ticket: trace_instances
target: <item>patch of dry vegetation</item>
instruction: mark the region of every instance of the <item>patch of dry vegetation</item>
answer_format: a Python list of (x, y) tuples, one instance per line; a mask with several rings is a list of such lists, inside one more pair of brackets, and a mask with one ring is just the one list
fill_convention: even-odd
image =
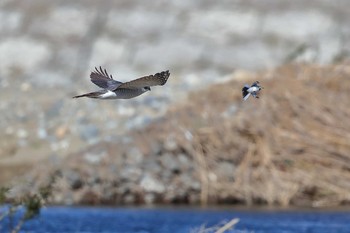
[[(243, 202), (249, 205), (260, 203), (274, 204), (286, 206), (290, 205), (335, 206), (350, 202), (350, 193), (350, 67), (346, 65), (325, 66), (309, 65), (288, 65), (272, 71), (258, 74), (243, 81), (233, 81), (215, 86), (190, 96), (188, 101), (184, 106), (172, 108), (163, 120), (136, 134), (140, 147), (152, 144), (155, 137), (162, 143), (167, 137), (174, 137), (187, 153), (191, 154), (198, 166), (198, 173), (201, 184), (201, 203)], [(245, 82), (250, 82), (259, 80), (265, 88), (259, 100), (251, 99), (242, 103), (240, 89)], [(222, 176), (219, 169), (222, 161), (227, 161), (236, 165), (231, 176)]]

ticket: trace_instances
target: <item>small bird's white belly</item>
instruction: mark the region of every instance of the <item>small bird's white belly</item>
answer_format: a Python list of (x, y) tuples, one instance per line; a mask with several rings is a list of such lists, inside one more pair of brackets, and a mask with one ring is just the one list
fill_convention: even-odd
[(254, 86), (255, 87), (251, 87), (246, 91), (250, 92), (250, 93), (259, 91), (259, 88)]
[(111, 91), (108, 90), (106, 93), (100, 95), (99, 98), (104, 99), (115, 99), (117, 98), (117, 94), (115, 92)]

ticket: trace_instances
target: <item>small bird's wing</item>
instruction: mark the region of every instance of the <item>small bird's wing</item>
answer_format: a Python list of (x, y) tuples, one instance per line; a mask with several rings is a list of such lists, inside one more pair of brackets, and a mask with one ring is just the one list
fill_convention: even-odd
[(243, 95), (243, 100), (245, 101), (246, 100), (250, 97), (251, 93), (247, 93), (244, 97)]
[(124, 83), (117, 87), (117, 88), (134, 89), (138, 89), (146, 87), (155, 86), (160, 85), (160, 86), (164, 85), (167, 81), (170, 75), (169, 71), (168, 70), (152, 75), (146, 76), (127, 82)]
[(260, 87), (260, 82), (259, 81), (255, 81), (252, 85), (252, 86), (259, 87)]
[(123, 83), (113, 79), (112, 75), (109, 75), (105, 69), (103, 71), (101, 67), (100, 68), (100, 69), (95, 68), (95, 69), (90, 75), (91, 82), (93, 82), (93, 83), (101, 88), (109, 90), (114, 90)]
[(248, 99), (250, 95), (250, 92), (249, 94), (248, 89), (251, 87), (248, 85), (246, 83), (242, 89), (242, 96), (244, 100)]

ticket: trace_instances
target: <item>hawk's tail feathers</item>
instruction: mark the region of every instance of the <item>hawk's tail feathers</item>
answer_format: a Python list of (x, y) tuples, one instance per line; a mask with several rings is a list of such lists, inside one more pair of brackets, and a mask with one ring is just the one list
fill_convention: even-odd
[(97, 92), (93, 92), (80, 95), (78, 95), (71, 98), (74, 98), (86, 97), (91, 98), (99, 98), (102, 93), (103, 95), (103, 93), (99, 91)]

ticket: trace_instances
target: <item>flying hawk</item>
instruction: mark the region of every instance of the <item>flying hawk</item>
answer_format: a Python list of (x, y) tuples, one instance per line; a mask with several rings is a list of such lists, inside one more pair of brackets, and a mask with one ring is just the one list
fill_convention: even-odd
[(150, 86), (164, 85), (167, 81), (170, 75), (169, 70), (165, 71), (151, 75), (146, 76), (124, 83), (114, 80), (112, 76), (107, 73), (106, 69), (103, 70), (102, 68), (98, 69), (95, 66), (95, 69), (90, 75), (91, 82), (103, 89), (98, 91), (75, 96), (73, 98), (87, 97), (91, 98), (102, 99), (128, 99), (136, 97), (146, 92), (151, 90)]
[(261, 87), (259, 81), (256, 81), (250, 86), (246, 84), (244, 86), (242, 89), (242, 93), (243, 99), (244, 101), (248, 99), (250, 95), (251, 95), (256, 98), (259, 98), (258, 94), (261, 89), (263, 89), (263, 87)]

